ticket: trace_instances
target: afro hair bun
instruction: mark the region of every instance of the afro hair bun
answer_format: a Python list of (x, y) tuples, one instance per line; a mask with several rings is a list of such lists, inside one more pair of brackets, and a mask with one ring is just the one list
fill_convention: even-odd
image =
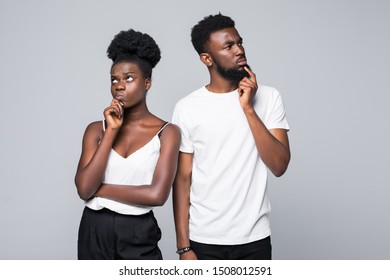
[(119, 32), (114, 38), (111, 42), (107, 50), (107, 56), (114, 62), (130, 57), (135, 55), (149, 62), (153, 69), (161, 58), (161, 54), (160, 50), (158, 46), (152, 37), (147, 34), (136, 31), (132, 29), (127, 30)]

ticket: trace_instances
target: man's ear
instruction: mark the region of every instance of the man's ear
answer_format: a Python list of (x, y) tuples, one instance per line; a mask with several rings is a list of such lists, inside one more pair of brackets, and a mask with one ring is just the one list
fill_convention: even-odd
[(205, 64), (207, 67), (211, 67), (213, 65), (213, 61), (211, 56), (209, 55), (211, 54), (205, 53), (201, 53), (200, 55), (200, 59), (204, 65)]
[(152, 82), (150, 78), (146, 78), (148, 79), (145, 79), (145, 89), (148, 90), (151, 88)]

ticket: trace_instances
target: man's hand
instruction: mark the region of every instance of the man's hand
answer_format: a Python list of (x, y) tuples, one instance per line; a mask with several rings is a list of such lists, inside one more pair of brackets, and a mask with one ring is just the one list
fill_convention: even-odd
[(186, 252), (180, 255), (180, 260), (198, 260), (198, 259), (194, 251), (191, 250), (191, 251)]
[(251, 77), (246, 77), (241, 80), (238, 86), (238, 91), (240, 103), (243, 110), (252, 109), (253, 107), (253, 99), (256, 94), (258, 87), (257, 83), (256, 76), (249, 68), (245, 66), (244, 68), (248, 73)]

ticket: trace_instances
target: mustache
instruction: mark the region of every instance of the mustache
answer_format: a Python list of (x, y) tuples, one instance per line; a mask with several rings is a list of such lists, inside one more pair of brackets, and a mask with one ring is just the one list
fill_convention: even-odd
[(238, 63), (244, 60), (247, 60), (245, 55), (243, 55), (239, 57), (236, 61), (236, 63)]

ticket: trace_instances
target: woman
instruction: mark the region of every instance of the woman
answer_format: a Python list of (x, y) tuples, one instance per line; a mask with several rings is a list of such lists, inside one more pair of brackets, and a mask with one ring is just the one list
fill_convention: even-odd
[(113, 62), (111, 69), (111, 93), (113, 98), (110, 105), (103, 111), (105, 120), (91, 123), (86, 129), (83, 140), (82, 151), (75, 178), (78, 194), (86, 203), (79, 229), (78, 244), (78, 259), (163, 259), (157, 244), (161, 237), (161, 232), (153, 215), (152, 206), (162, 206), (167, 200), (176, 171), (180, 136), (179, 128), (160, 119), (149, 112), (146, 102), (146, 95), (151, 86), (152, 69), (160, 61), (160, 50), (154, 40), (148, 35), (130, 29), (117, 34), (107, 49), (108, 56)]

